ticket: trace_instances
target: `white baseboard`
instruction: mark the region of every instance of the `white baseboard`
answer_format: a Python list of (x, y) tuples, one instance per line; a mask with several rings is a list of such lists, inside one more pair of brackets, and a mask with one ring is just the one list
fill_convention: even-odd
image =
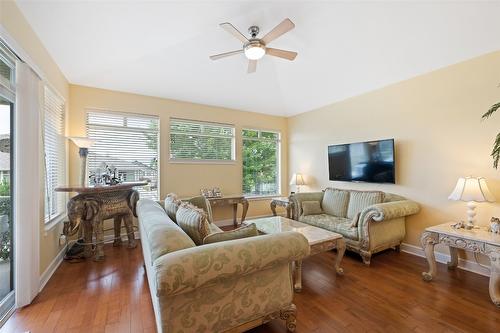
[[(217, 220), (214, 222), (217, 226), (221, 227), (228, 226), (232, 226), (233, 224), (233, 219), (225, 219), (223, 220)], [(271, 214), (265, 214), (267, 215), (248, 216), (247, 216), (245, 220), (248, 221), (254, 219), (267, 217), (274, 216)], [(283, 214), (279, 214), (277, 215), (285, 217), (287, 215)], [(239, 218), (237, 219), (238, 223), (241, 223), (241, 218)]]
[[(459, 258), (458, 268), (475, 273), (485, 276), (490, 277), (490, 270), (486, 268), (473, 261), (466, 260), (461, 258)], [(414, 255), (421, 257), (425, 257), (424, 251), (421, 247), (409, 244), (403, 243), (401, 246), (401, 251)], [(437, 262), (445, 264), (450, 261), (450, 255), (438, 252), (435, 252), (435, 257)]]
[[(65, 253), (66, 253), (67, 245), (65, 245), (56, 256), (52, 261), (47, 268), (40, 277), (40, 283), (39, 292), (41, 292), (52, 276), (57, 269), (63, 261)], [(114, 240), (114, 235), (107, 235), (103, 238), (105, 243), (112, 243)], [(140, 235), (139, 231), (135, 231), (134, 234), (136, 239), (140, 239)], [(126, 241), (126, 234), (122, 234), (122, 240)]]
[(41, 276), (40, 275), (39, 292), (41, 292), (49, 280), (60, 265), (62, 263), (65, 253), (66, 253), (67, 245), (65, 245), (55, 257), (44, 272), (43, 272)]

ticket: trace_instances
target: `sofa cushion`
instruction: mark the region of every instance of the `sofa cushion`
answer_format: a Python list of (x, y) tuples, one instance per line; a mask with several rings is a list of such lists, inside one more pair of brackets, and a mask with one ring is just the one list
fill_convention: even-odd
[(336, 189), (332, 188), (327, 188), (324, 193), (323, 197), (322, 204), (323, 211), (327, 214), (339, 217), (346, 217), (349, 203), (349, 198), (350, 194), (349, 191)]
[(369, 206), (383, 202), (384, 198), (384, 193), (380, 191), (351, 191), (350, 196), (347, 214), (347, 218), (354, 219), (357, 213), (359, 213)]
[(137, 205), (137, 210), (142, 231), (141, 236), (142, 246), (147, 246), (151, 255), (151, 264), (158, 258), (168, 253), (195, 246), (195, 244), (187, 234), (169, 218), (165, 211), (157, 202), (146, 199), (141, 199)]
[(164, 201), (164, 208), (166, 212), (172, 221), (176, 222), (176, 214), (181, 202), (174, 193), (169, 193), (171, 194), (168, 194)]
[(353, 221), (347, 218), (338, 217), (327, 214), (320, 214), (316, 215), (300, 216), (299, 221), (304, 223), (318, 227), (341, 234), (345, 237), (354, 240), (359, 240), (358, 229), (350, 227)]
[(259, 233), (254, 222), (250, 224), (231, 231), (213, 233), (204, 238), (203, 244), (207, 244), (219, 242), (223, 241), (232, 240), (250, 237), (257, 236), (259, 235)]
[(322, 214), (323, 212), (323, 210), (321, 208), (320, 202), (316, 201), (303, 201), (302, 204), (302, 214), (305, 215), (309, 215)]
[(202, 196), (198, 196), (192, 198), (186, 201), (197, 207), (202, 209), (206, 212), (207, 216), (209, 222), (211, 223), (215, 222), (213, 220), (211, 206), (209, 201), (206, 197)]
[(196, 245), (203, 245), (203, 239), (210, 234), (210, 223), (205, 212), (201, 209), (189, 203), (182, 203), (177, 211), (176, 217), (177, 223), (188, 236), (193, 240)]

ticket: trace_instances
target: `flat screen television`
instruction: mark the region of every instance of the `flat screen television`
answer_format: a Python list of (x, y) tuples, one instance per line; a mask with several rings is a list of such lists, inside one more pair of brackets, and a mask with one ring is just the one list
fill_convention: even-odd
[(364, 182), (377, 183), (395, 183), (395, 168), (394, 139), (383, 140), (333, 145), (329, 145), (328, 150), (329, 179), (333, 181)]

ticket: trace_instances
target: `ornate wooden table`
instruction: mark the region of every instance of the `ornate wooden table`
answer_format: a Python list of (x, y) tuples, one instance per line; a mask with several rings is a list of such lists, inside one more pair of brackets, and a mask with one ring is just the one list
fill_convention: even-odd
[(248, 199), (241, 195), (232, 195), (228, 196), (218, 197), (209, 198), (207, 197), (212, 207), (216, 206), (233, 205), (233, 224), (236, 228), (238, 226), (237, 217), (237, 212), (238, 204), (242, 204), (242, 212), (241, 223), (245, 220), (249, 205)]
[(277, 198), (272, 198), (270, 205), (271, 210), (273, 214), (273, 216), (277, 216), (276, 209), (277, 206), (284, 207), (286, 210), (287, 218), (291, 218), (292, 216), (293, 202), (290, 201), (289, 197), (275, 197)]
[[(345, 242), (342, 235), (320, 228), (290, 219), (279, 216), (272, 217), (262, 218), (248, 220), (243, 224), (247, 225), (255, 222), (258, 231), (264, 234), (270, 234), (291, 231), (295, 231), (303, 234), (308, 241), (310, 246), (310, 256), (337, 248), (337, 255), (335, 263), (336, 274), (343, 275), (343, 270), (340, 266), (346, 247)], [(302, 290), (302, 260), (295, 262), (294, 281), (294, 288), (297, 293)]]
[[(80, 230), (81, 225), (83, 229), (84, 247), (84, 257), (90, 257), (92, 254), (92, 245), (95, 245), (94, 260), (98, 261), (104, 258), (103, 246), (104, 240), (104, 235), (103, 220), (114, 218), (114, 236), (115, 234), (114, 246), (121, 245), (121, 223), (123, 219), (126, 228), (128, 239), (128, 247), (132, 248), (136, 247), (133, 226), (133, 216), (136, 216), (136, 204), (139, 199), (139, 193), (133, 187), (146, 185), (146, 182), (132, 182), (115, 185), (86, 187), (76, 186), (64, 186), (56, 188), (55, 191), (60, 192), (77, 192), (78, 194), (70, 199), (67, 206), (69, 222), (65, 222), (63, 233), (70, 237)], [(96, 241), (92, 242), (94, 234)]]
[(436, 275), (436, 264), (434, 252), (434, 246), (439, 243), (449, 246), (451, 259), (448, 265), (449, 270), (457, 267), (458, 263), (458, 254), (457, 249), (462, 249), (476, 253), (480, 253), (489, 257), (491, 265), (490, 270), (489, 291), (492, 302), (500, 308), (500, 234), (495, 234), (484, 229), (486, 228), (468, 230), (464, 229), (456, 229), (450, 226), (453, 222), (443, 224), (426, 228), (421, 237), (421, 243), (425, 253), (429, 266), (429, 271), (421, 273), (424, 281), (431, 281)]

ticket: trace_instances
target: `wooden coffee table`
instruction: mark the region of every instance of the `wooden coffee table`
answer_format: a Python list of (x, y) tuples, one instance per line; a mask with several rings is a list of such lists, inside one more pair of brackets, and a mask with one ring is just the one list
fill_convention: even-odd
[[(243, 223), (245, 225), (255, 223), (258, 230), (264, 234), (271, 234), (290, 231), (298, 232), (305, 236), (309, 243), (310, 247), (310, 256), (337, 248), (337, 255), (335, 263), (336, 274), (343, 275), (343, 270), (340, 266), (341, 261), (345, 252), (346, 246), (342, 235), (337, 233), (313, 226), (287, 218), (279, 216), (270, 217), (248, 220)], [(296, 261), (294, 273), (294, 288), (296, 292), (300, 292), (302, 288), (302, 261)]]

